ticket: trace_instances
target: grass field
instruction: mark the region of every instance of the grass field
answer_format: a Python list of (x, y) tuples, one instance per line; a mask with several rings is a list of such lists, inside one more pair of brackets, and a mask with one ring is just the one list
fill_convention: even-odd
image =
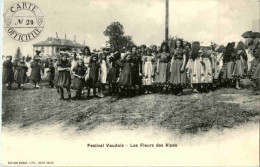
[(169, 94), (155, 94), (143, 95), (130, 98), (124, 98), (116, 101), (114, 97), (96, 98), (87, 100), (61, 101), (57, 93), (56, 89), (47, 88), (43, 83), (40, 89), (33, 89), (28, 83), (25, 90), (13, 90), (9, 91), (3, 88), (2, 109), (2, 126), (15, 125), (21, 129), (39, 126), (59, 124), (63, 124), (64, 128), (69, 127), (75, 128), (79, 131), (89, 131), (102, 124), (109, 125), (116, 125), (123, 126), (130, 129), (152, 126), (165, 129), (182, 134), (186, 133), (193, 134), (208, 131), (212, 129), (222, 130), (225, 128), (231, 128), (259, 118), (259, 95), (256, 95), (254, 91), (250, 89), (236, 90), (232, 88), (223, 88), (210, 93), (192, 94), (189, 90), (185, 90), (185, 95), (181, 96), (176, 96)]

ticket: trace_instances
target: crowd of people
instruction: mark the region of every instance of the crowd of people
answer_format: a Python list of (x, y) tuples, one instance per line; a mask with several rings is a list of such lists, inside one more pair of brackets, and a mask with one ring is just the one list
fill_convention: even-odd
[[(257, 37), (256, 39), (248, 39), (244, 42), (231, 42), (224, 46), (222, 45), (218, 46), (206, 41), (201, 43), (197, 41), (190, 43), (181, 39), (175, 39), (173, 47), (169, 47), (168, 43), (163, 42), (160, 47), (153, 45), (149, 47), (145, 45), (137, 46), (133, 46), (119, 50), (108, 45), (100, 50), (92, 52), (87, 45), (80, 53), (64, 51), (60, 51), (60, 55), (44, 60), (37, 53), (32, 59), (29, 57), (23, 57), (19, 60), (12, 61), (12, 56), (7, 56), (6, 60), (3, 64), (3, 82), (9, 91), (13, 88), (11, 86), (14, 81), (18, 84), (18, 89), (23, 89), (26, 82), (32, 83), (35, 88), (39, 88), (39, 83), (43, 80), (48, 82), (50, 88), (56, 88), (62, 100), (66, 91), (69, 99), (81, 99), (83, 95), (86, 91), (88, 99), (92, 88), (93, 97), (102, 97), (109, 95), (121, 97), (126, 96), (134, 96), (142, 94), (159, 93), (172, 93), (179, 96), (183, 94), (183, 89), (190, 88), (196, 93), (214, 91), (216, 88), (229, 86), (241, 90), (240, 79), (247, 77), (251, 80), (254, 86), (259, 90), (260, 68), (260, 41)], [(76, 90), (76, 97), (71, 97), (71, 89)]]

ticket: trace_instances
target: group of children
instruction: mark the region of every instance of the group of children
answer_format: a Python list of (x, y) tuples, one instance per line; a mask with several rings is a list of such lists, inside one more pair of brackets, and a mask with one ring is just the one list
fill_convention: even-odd
[[(37, 89), (41, 80), (42, 66), (45, 70), (44, 73), (46, 80), (50, 83), (50, 87), (56, 87), (63, 100), (65, 89), (68, 95), (68, 99), (71, 99), (71, 89), (76, 89), (76, 96), (72, 99), (81, 99), (85, 87), (87, 90), (87, 97), (90, 97), (91, 88), (93, 91), (93, 96), (104, 97), (105, 88), (108, 88), (109, 95), (130, 96), (147, 93), (171, 93), (182, 96), (184, 87), (191, 87), (195, 93), (211, 91), (219, 85), (235, 84), (235, 88), (240, 89), (240, 79), (247, 76), (254, 80), (259, 80), (260, 70), (259, 60), (260, 52), (260, 40), (249, 46), (240, 41), (237, 45), (234, 43), (229, 43), (226, 47), (222, 46), (215, 48), (210, 42), (204, 42), (200, 43), (196, 41), (191, 44), (185, 42), (181, 39), (176, 39), (174, 48), (170, 49), (168, 43), (163, 42), (159, 50), (156, 45), (149, 47), (143, 45), (139, 47), (133, 45), (130, 49), (119, 52), (113, 48), (105, 47), (99, 52), (92, 53), (88, 47), (84, 48), (81, 54), (73, 53), (73, 57), (67, 52), (60, 52), (60, 56), (53, 59), (49, 59), (42, 64), (40, 58), (37, 54), (27, 66), (24, 57), (14, 66), (9, 55), (3, 65), (4, 74), (3, 79), (8, 89), (11, 89), (11, 85), (14, 80), (18, 83), (18, 88), (22, 88), (27, 79), (28, 68), (31, 68), (29, 78)], [(248, 55), (255, 57), (249, 69), (248, 67)]]

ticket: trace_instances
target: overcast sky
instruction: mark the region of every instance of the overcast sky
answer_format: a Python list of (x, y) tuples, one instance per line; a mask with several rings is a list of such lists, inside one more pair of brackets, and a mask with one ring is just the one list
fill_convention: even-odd
[[(92, 49), (100, 47), (107, 39), (102, 33), (110, 23), (114, 21), (119, 21), (124, 27), (126, 35), (132, 36), (134, 41), (137, 45), (144, 44), (148, 45), (153, 44), (159, 45), (164, 40), (165, 12), (165, 0), (29, 0), (40, 7), (45, 17), (45, 26), (41, 35), (31, 42), (23, 43), (16, 41), (9, 37), (5, 31), (3, 33), (3, 55), (14, 55), (17, 48), (19, 45), (24, 55), (28, 54), (32, 55), (32, 44), (45, 40), (49, 37), (55, 37), (55, 32), (57, 32), (60, 38), (64, 38), (64, 34), (67, 33), (67, 39), (73, 40), (75, 34), (78, 42), (82, 44), (85, 39), (87, 45)], [(169, 35), (182, 37), (189, 41), (199, 40), (200, 41), (207, 40), (216, 42), (220, 42), (225, 36), (232, 34), (239, 34), (252, 29), (252, 20), (259, 19), (259, 0), (169, 0)], [(16, 1), (9, 0), (4, 3), (4, 12)]]

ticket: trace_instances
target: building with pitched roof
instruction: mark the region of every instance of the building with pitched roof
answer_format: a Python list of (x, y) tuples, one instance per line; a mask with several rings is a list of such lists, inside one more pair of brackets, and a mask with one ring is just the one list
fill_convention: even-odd
[(78, 53), (82, 50), (83, 50), (85, 44), (84, 44), (85, 42), (82, 44), (77, 43), (76, 41), (76, 37), (74, 35), (74, 41), (66, 39), (66, 35), (65, 34), (65, 39), (61, 39), (56, 36), (56, 38), (50, 37), (48, 38), (44, 41), (38, 42), (40, 43), (33, 44), (33, 53), (35, 53), (37, 51), (41, 51), (40, 55), (44, 57), (56, 56), (62, 50), (66, 50), (75, 51)]

